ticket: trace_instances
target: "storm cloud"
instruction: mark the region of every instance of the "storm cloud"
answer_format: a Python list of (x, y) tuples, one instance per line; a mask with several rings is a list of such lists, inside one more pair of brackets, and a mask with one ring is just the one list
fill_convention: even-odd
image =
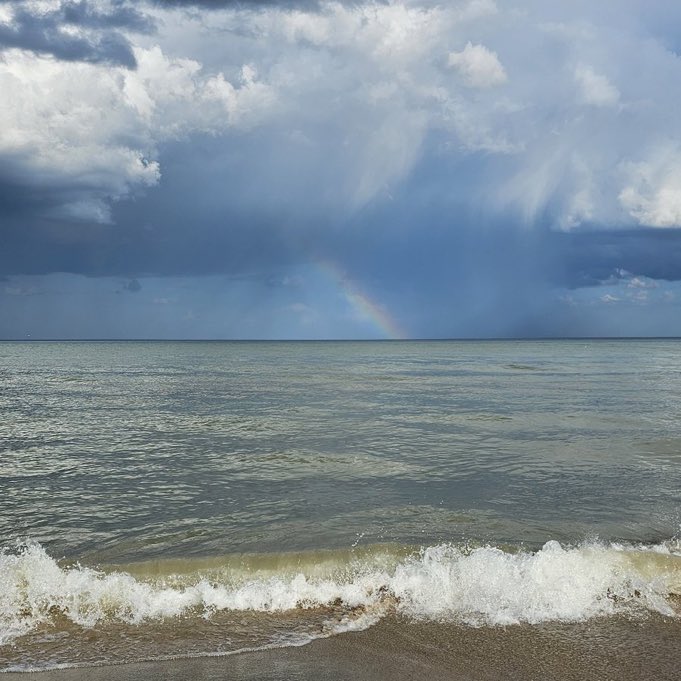
[[(116, 278), (141, 282), (137, 295), (114, 298), (112, 305), (148, 304), (165, 316), (182, 297), (161, 291), (183, 280), (207, 318), (220, 297), (211, 281), (221, 277), (233, 310), (248, 299), (250, 333), (271, 335), (381, 334), (353, 306), (362, 296), (399, 321), (409, 336), (588, 334), (617, 329), (616, 316), (640, 315), (644, 334), (676, 309), (681, 267), (681, 121), (671, 113), (679, 107), (681, 67), (674, 21), (681, 13), (673, 3), (623, 2), (615, 8), (586, 3), (462, 1), (443, 6), (424, 2), (361, 3), (215, 2), (51, 2), (0, 3), (0, 230), (0, 273), (11, 285), (34, 286), (33, 278), (74, 275), (84, 288), (111, 279), (110, 291), (121, 290)], [(613, 318), (610, 328), (596, 324), (601, 307)], [(5, 335), (21, 326), (17, 307)], [(629, 285), (638, 279), (656, 286)]]
[(3, 20), (0, 24), (0, 50), (15, 49), (27, 50), (40, 55), (50, 55), (60, 60), (111, 64), (132, 68), (136, 64), (130, 41), (126, 36), (126, 32), (148, 33), (154, 30), (154, 24), (148, 17), (132, 7), (114, 1), (106, 8), (100, 9), (85, 0), (56, 3), (11, 2), (4, 0), (0, 5)]

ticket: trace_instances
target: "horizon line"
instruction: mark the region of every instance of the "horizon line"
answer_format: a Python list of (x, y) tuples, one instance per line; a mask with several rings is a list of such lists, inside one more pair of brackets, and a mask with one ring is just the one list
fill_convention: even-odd
[(140, 342), (229, 343), (314, 343), (324, 342), (335, 343), (343, 342), (390, 343), (429, 342), (473, 342), (554, 341), (583, 341), (650, 340), (681, 340), (681, 336), (658, 336), (499, 336), (457, 337), (390, 338), (150, 338), (133, 338), (99, 337), (83, 338), (53, 337), (37, 338), (30, 337), (0, 338), (0, 343), (12, 342)]

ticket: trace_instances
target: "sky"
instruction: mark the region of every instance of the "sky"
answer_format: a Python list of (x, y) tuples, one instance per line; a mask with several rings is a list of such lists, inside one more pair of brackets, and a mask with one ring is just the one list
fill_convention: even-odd
[(681, 335), (681, 15), (677, 0), (565, 0), (485, 0), (356, 2), (185, 0), (0, 0), (0, 338), (284, 338), (439, 338)]

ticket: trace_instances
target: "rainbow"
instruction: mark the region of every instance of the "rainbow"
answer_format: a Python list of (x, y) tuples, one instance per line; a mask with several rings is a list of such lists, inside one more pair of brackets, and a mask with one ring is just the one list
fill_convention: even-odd
[(346, 299), (355, 310), (362, 316), (368, 318), (382, 335), (389, 339), (403, 339), (408, 338), (408, 334), (390, 314), (383, 305), (373, 300), (335, 263), (327, 259), (315, 259), (315, 263), (320, 271), (328, 276), (339, 289), (341, 289)]

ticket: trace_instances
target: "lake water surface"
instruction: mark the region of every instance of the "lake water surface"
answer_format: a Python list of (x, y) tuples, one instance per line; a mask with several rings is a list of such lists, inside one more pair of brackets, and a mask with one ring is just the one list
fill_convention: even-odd
[(405, 627), (428, 623), (491, 627), (614, 621), (678, 621), (681, 581), (681, 342), (677, 340), (413, 342), (0, 342), (0, 666), (6, 671), (234, 652), (243, 649), (290, 645), (368, 627), (389, 616)]

